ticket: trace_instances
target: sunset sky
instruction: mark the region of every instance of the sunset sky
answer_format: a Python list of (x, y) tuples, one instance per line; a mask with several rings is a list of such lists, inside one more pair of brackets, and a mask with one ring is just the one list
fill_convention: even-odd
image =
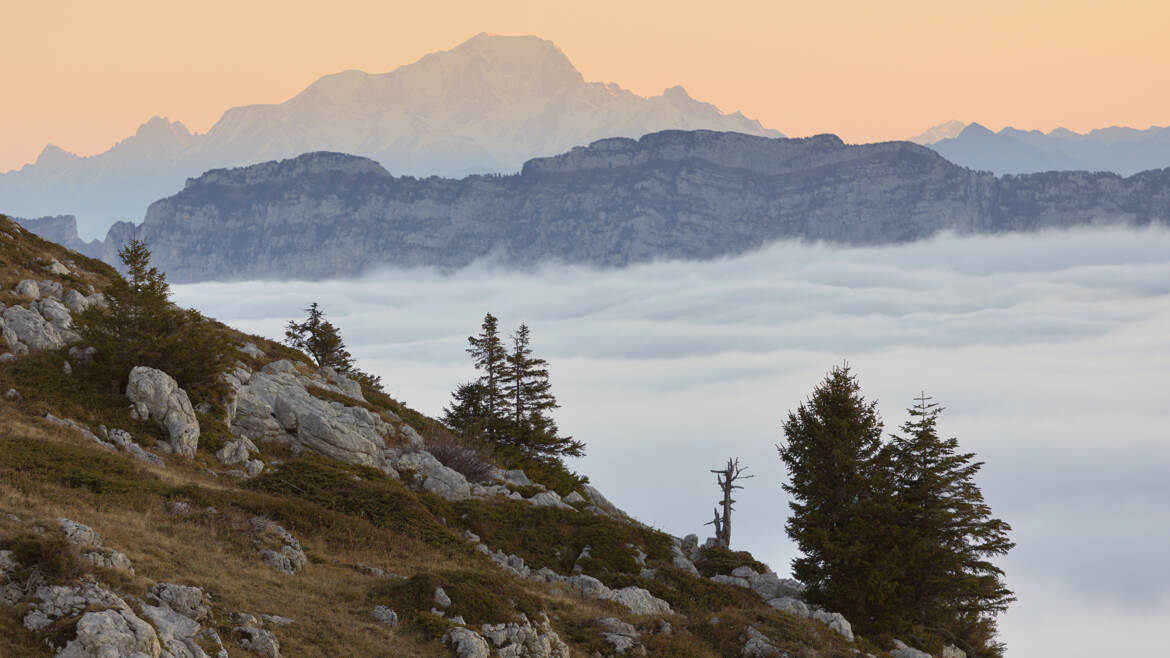
[(675, 83), (726, 111), (739, 110), (792, 137), (831, 131), (854, 143), (908, 137), (949, 119), (1047, 130), (1059, 126), (1081, 131), (1111, 125), (1170, 125), (1170, 3), (1138, 0), (947, 3), (918, 1), (860, 2), (691, 1), (535, 0), (527, 2), (443, 1), (400, 3), (356, 0), (168, 3), (137, 1), (90, 2), (45, 0), (7, 3), (0, 16), (4, 29), (4, 62), (0, 67), (0, 171), (20, 167), (50, 142), (81, 154), (100, 153), (154, 114), (182, 121), (193, 131), (204, 132), (232, 105), (282, 102), (322, 75), (347, 69), (381, 73), (455, 45), (478, 33), (533, 34), (556, 42), (589, 81), (613, 81), (642, 95), (654, 95)]

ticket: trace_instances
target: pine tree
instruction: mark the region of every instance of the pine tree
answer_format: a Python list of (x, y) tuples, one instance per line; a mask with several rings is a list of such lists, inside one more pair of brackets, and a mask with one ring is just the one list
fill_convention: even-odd
[(216, 388), (218, 379), (231, 363), (234, 351), (227, 333), (194, 310), (182, 309), (169, 302), (170, 290), (164, 273), (151, 264), (151, 253), (143, 240), (132, 239), (118, 252), (127, 273), (115, 279), (105, 292), (106, 305), (93, 305), (74, 316), (74, 325), (84, 343), (95, 348), (94, 372), (109, 378), (118, 389), (124, 386), (130, 370), (136, 366), (148, 366), (164, 371), (197, 398)]
[(476, 382), (482, 387), (483, 428), (486, 436), (497, 440), (507, 423), (508, 413), (508, 400), (503, 388), (507, 370), (507, 356), (498, 332), (498, 319), (488, 312), (483, 319), (480, 335), (468, 337), (469, 347), (467, 351), (472, 357), (475, 367), (483, 373)]
[(776, 447), (791, 476), (783, 488), (792, 496), (786, 530), (804, 555), (793, 560), (793, 575), (807, 586), (806, 598), (811, 602), (842, 613), (864, 632), (878, 629), (889, 609), (885, 605), (895, 586), (891, 565), (897, 562), (897, 536), (889, 532), (892, 525), (892, 502), (881, 446), (883, 425), (874, 403), (861, 396), (859, 383), (847, 365), (833, 368), (807, 401), (790, 413), (783, 425), (787, 443)]
[(1008, 538), (1009, 524), (993, 517), (974, 478), (984, 463), (973, 461), (974, 453), (959, 453), (957, 438), (940, 439), (936, 423), (943, 409), (923, 394), (908, 411), (910, 416), (888, 445), (903, 545), (906, 549), (905, 571), (900, 580), (898, 608), (911, 624), (927, 629), (957, 644), (971, 655), (1000, 655), (1003, 647), (995, 642), (995, 619), (1015, 598), (1003, 583), (1003, 572), (988, 559), (1005, 554), (1015, 545)]
[(317, 303), (313, 302), (306, 310), (308, 316), (304, 322), (298, 323), (289, 321), (284, 342), (290, 346), (307, 352), (319, 367), (330, 367), (341, 373), (349, 372), (353, 367), (351, 355), (347, 350), (337, 328), (325, 318)]

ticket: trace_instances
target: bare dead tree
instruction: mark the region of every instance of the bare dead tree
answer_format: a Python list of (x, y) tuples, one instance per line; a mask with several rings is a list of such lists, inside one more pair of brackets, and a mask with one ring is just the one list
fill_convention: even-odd
[(733, 459), (729, 458), (727, 466), (723, 469), (709, 471), (717, 475), (717, 482), (722, 492), (721, 513), (719, 507), (714, 508), (714, 520), (704, 525), (713, 525), (715, 529), (716, 540), (723, 548), (729, 548), (731, 533), (731, 514), (735, 500), (731, 498), (733, 490), (744, 488), (734, 483), (739, 480), (754, 477), (753, 475), (743, 475), (747, 468), (740, 466), (738, 458)]

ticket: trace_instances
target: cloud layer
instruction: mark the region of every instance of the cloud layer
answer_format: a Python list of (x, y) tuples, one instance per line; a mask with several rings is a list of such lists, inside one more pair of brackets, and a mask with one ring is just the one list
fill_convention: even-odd
[(718, 493), (709, 470), (736, 455), (756, 474), (739, 497), (732, 541), (784, 573), (796, 551), (783, 532), (787, 501), (780, 485), (786, 475), (775, 454), (781, 419), (807, 396), (832, 365), (849, 360), (867, 396), (878, 400), (889, 432), (902, 423), (914, 396), (924, 390), (947, 408), (940, 428), (987, 462), (979, 480), (994, 512), (1012, 524), (1018, 547), (1002, 564), (1020, 599), (1001, 624), (1012, 655), (1087, 656), (1162, 648), (1155, 629), (1170, 622), (1170, 574), (1163, 551), (1170, 543), (1170, 404), (1170, 231), (1087, 230), (1020, 237), (944, 238), (900, 247), (853, 249), (783, 244), (735, 259), (703, 263), (661, 263), (614, 271), (552, 266), (523, 274), (478, 266), (449, 276), (425, 270), (384, 271), (359, 281), (210, 283), (176, 287), (176, 300), (249, 332), (275, 337), (311, 301), (321, 302), (363, 368), (382, 375), (390, 392), (426, 413), (438, 414), (456, 383), (475, 376), (463, 348), (486, 311), (497, 315), (506, 329), (528, 322), (537, 354), (549, 359), (561, 430), (587, 442), (588, 456), (574, 465), (614, 501), (642, 520), (678, 535), (703, 532)]

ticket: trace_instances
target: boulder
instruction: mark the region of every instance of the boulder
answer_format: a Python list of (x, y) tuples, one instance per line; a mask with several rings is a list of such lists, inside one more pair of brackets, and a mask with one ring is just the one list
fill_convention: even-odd
[(894, 647), (889, 653), (895, 658), (934, 658), (927, 652), (921, 651), (909, 646), (897, 638), (893, 642)]
[(827, 625), (832, 629), (844, 637), (849, 641), (853, 641), (854, 637), (852, 632), (850, 623), (839, 613), (820, 610), (813, 610), (810, 617)]
[(21, 398), (21, 396), (17, 390), (13, 388), (9, 388), (4, 394), (4, 399), (13, 402), (19, 401)]
[(270, 631), (250, 626), (238, 626), (232, 629), (232, 636), (239, 645), (264, 658), (280, 658), (281, 654), (278, 640)]
[(43, 270), (52, 274), (60, 276), (71, 274), (69, 268), (53, 258), (50, 262), (43, 266)]
[(625, 606), (634, 614), (673, 614), (668, 603), (651, 595), (647, 590), (634, 586), (623, 588), (600, 594), (599, 599), (615, 601)]
[(137, 366), (131, 370), (126, 391), (126, 395), (134, 405), (137, 415), (144, 419), (152, 419), (163, 427), (173, 452), (186, 457), (194, 457), (198, 443), (200, 428), (188, 395), (169, 375), (159, 370), (144, 366)]
[(442, 587), (437, 587), (434, 593), (434, 604), (440, 608), (449, 608), (453, 603)]
[(561, 640), (549, 622), (548, 617), (542, 614), (540, 622), (533, 624), (523, 614), (521, 623), (512, 622), (495, 624), (485, 624), (481, 627), (482, 637), (494, 645), (500, 656), (508, 656), (538, 658), (569, 658), (570, 654), (568, 646)]
[(398, 470), (407, 469), (415, 471), (422, 480), (422, 488), (447, 500), (454, 501), (466, 500), (471, 497), (471, 486), (462, 474), (445, 466), (427, 451), (413, 451), (399, 455), (394, 461), (394, 465)]
[(637, 645), (640, 634), (632, 625), (615, 618), (603, 618), (598, 620), (598, 624), (602, 627), (602, 637), (613, 647), (615, 654), (623, 654)]
[(164, 605), (154, 606), (142, 604), (142, 613), (156, 628), (164, 654), (169, 658), (209, 658), (197, 642), (196, 638), (201, 628), (198, 622)]
[(0, 329), (13, 352), (20, 354), (32, 351), (55, 350), (61, 349), (69, 342), (76, 339), (76, 335), (70, 331), (65, 334), (35, 310), (18, 305), (5, 308), (0, 314)]
[(767, 601), (768, 605), (775, 609), (792, 613), (804, 617), (808, 617), (810, 612), (808, 606), (802, 601), (796, 598), (790, 597), (778, 597)]
[(204, 591), (197, 587), (163, 583), (159, 583), (150, 588), (148, 595), (152, 599), (164, 604), (176, 612), (195, 621), (201, 621), (208, 618), (211, 612)]
[(398, 616), (396, 612), (386, 607), (387, 606), (378, 605), (373, 609), (372, 614), (373, 618), (381, 623), (388, 625), (392, 628), (397, 627), (398, 623)]
[(83, 311), (89, 307), (90, 301), (84, 295), (77, 291), (71, 289), (64, 294), (63, 299), (63, 303), (71, 312), (76, 313)]
[(0, 363), (8, 363), (16, 360), (16, 355), (11, 352), (6, 352), (0, 355)]
[(524, 500), (530, 504), (539, 507), (553, 507), (570, 510), (576, 509), (564, 503), (556, 493), (551, 491), (544, 491)]
[(451, 649), (457, 658), (491, 658), (491, 648), (487, 641), (473, 630), (461, 626), (457, 626), (448, 630), (443, 637), (443, 644)]
[(572, 491), (562, 499), (564, 502), (570, 504), (579, 504), (588, 502), (578, 491)]
[(215, 453), (218, 460), (225, 465), (234, 465), (247, 463), (251, 457), (250, 453), (257, 452), (258, 450), (254, 443), (250, 440), (246, 438), (240, 438), (227, 442), (220, 450)]
[(940, 658), (966, 658), (966, 652), (953, 645), (947, 644), (949, 645), (945, 645), (940, 655)]
[(41, 280), (38, 285), (41, 299), (52, 298), (60, 299), (62, 297), (63, 289), (62, 285), (56, 281), (48, 280)]
[(57, 658), (103, 658), (107, 657), (146, 658), (158, 658), (161, 652), (159, 640), (153, 627), (133, 613), (128, 608), (120, 610), (109, 609), (98, 612), (86, 612), (76, 623), (75, 637), (56, 654)]
[(744, 588), (750, 588), (750, 583), (744, 578), (720, 574), (712, 576), (709, 579), (715, 582)]
[(86, 546), (100, 548), (102, 544), (100, 537), (97, 532), (90, 527), (65, 518), (58, 518), (57, 521), (61, 526), (67, 541), (72, 544), (80, 546)]
[(13, 291), (15, 295), (35, 300), (40, 298), (39, 284), (34, 280), (26, 279), (18, 282)]

